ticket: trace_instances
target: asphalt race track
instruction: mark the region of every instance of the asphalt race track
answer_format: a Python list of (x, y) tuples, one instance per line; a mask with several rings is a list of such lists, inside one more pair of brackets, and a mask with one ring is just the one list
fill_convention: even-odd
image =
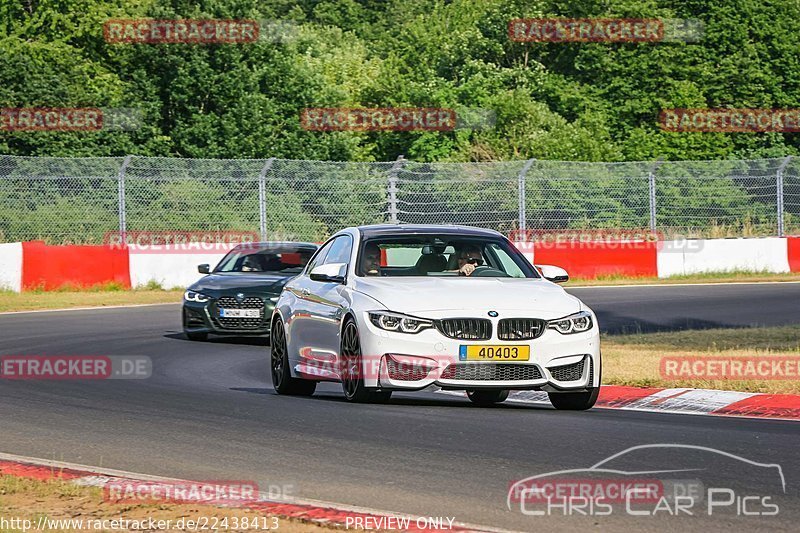
[[(532, 406), (508, 405), (490, 409), (474, 408), (466, 399), (433, 393), (397, 394), (388, 405), (353, 405), (345, 403), (338, 384), (324, 384), (312, 398), (281, 397), (273, 394), (268, 372), (268, 348), (262, 339), (214, 338), (204, 343), (186, 341), (181, 334), (178, 305), (0, 315), (0, 354), (61, 355), (147, 355), (153, 359), (153, 377), (147, 380), (113, 381), (0, 381), (0, 452), (190, 479), (256, 480), (262, 489), (289, 484), (294, 496), (429, 516), (450, 516), (459, 521), (517, 530), (584, 530), (588, 527), (624, 527), (639, 530), (795, 530), (800, 509), (800, 458), (800, 423), (607, 410), (572, 413)], [(736, 517), (733, 513), (676, 517), (662, 514), (656, 517), (527, 516), (506, 507), (506, 492), (513, 481), (537, 474), (592, 465), (633, 445), (679, 443), (716, 448), (757, 462), (781, 464), (786, 482), (786, 493), (775, 492), (781, 508), (777, 516)], [(800, 284), (574, 289), (597, 312), (604, 329), (656, 330), (687, 326), (700, 327), (795, 323), (800, 321)], [(774, 488), (772, 474), (764, 469), (748, 470), (711, 457), (702, 464), (721, 483), (753, 483)]]
[(760, 326), (776, 326), (800, 323), (800, 283), (777, 282), (773, 283), (753, 283), (686, 285), (669, 285), (626, 287), (592, 287), (568, 289), (571, 293), (580, 298), (596, 312), (602, 332), (619, 333), (665, 331), (688, 329), (723, 328)]

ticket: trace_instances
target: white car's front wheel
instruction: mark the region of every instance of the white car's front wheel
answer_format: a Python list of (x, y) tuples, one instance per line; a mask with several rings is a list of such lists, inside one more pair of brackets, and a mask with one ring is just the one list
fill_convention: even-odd
[(585, 392), (561, 393), (547, 393), (552, 404), (556, 409), (563, 410), (587, 410), (594, 406), (599, 393), (599, 387), (595, 387)]
[(345, 398), (349, 401), (357, 403), (380, 403), (390, 400), (392, 391), (383, 391), (367, 388), (364, 384), (363, 375), (364, 369), (359, 334), (354, 320), (348, 319), (344, 326), (341, 339), (340, 356), (340, 375)]
[(594, 406), (598, 398), (602, 381), (602, 365), (601, 360), (598, 360), (598, 386), (588, 388), (586, 392), (552, 393), (547, 393), (551, 403), (557, 410), (588, 410)]

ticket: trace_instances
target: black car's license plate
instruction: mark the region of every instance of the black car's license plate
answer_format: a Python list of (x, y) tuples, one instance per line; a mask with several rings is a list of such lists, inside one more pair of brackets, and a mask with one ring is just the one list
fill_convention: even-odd
[(219, 308), (219, 316), (222, 318), (261, 318), (261, 309), (229, 309)]

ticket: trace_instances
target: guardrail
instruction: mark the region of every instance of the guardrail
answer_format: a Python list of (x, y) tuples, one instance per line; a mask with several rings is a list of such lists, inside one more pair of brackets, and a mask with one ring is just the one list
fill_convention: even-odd
[(341, 162), (274, 159), (220, 160), (147, 157), (68, 158), (0, 156), (0, 242), (43, 240), (52, 244), (73, 243), (102, 244), (109, 234), (130, 231), (185, 230), (252, 231), (267, 239), (319, 241), (343, 226), (373, 223), (453, 223), (492, 228), (507, 234), (518, 230), (642, 229), (667, 239), (677, 237), (711, 238), (800, 234), (800, 160), (791, 157), (753, 160), (594, 163), (533, 160), (471, 163), (423, 163), (400, 158), (390, 162)]

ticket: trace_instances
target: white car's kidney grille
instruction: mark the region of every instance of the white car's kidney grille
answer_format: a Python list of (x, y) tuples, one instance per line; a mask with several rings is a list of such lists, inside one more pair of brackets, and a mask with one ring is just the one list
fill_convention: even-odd
[[(216, 303), (216, 311), (212, 315), (222, 328), (229, 329), (256, 329), (265, 327), (265, 321), (264, 302), (261, 298), (255, 297), (248, 297), (240, 301), (233, 297), (220, 297)], [(261, 317), (256, 318), (240, 318), (222, 317), (218, 316), (218, 308), (229, 309), (262, 309)]]
[(582, 376), (586, 359), (579, 361), (581, 362), (555, 367), (548, 369), (553, 378), (558, 381), (572, 381), (579, 380)]
[(529, 340), (534, 339), (542, 335), (545, 329), (546, 324), (544, 320), (531, 318), (511, 318), (509, 319), (501, 319), (498, 324), (498, 328), (497, 335), (499, 340)]
[(436, 322), (437, 329), (444, 335), (450, 338), (462, 340), (486, 340), (491, 338), (492, 330), (491, 320), (474, 318), (453, 318), (451, 319), (443, 319)]
[(528, 364), (490, 363), (462, 363), (460, 364), (452, 364), (447, 367), (441, 376), (441, 379), (472, 381), (522, 381), (537, 380), (542, 378), (541, 372), (537, 366)]

